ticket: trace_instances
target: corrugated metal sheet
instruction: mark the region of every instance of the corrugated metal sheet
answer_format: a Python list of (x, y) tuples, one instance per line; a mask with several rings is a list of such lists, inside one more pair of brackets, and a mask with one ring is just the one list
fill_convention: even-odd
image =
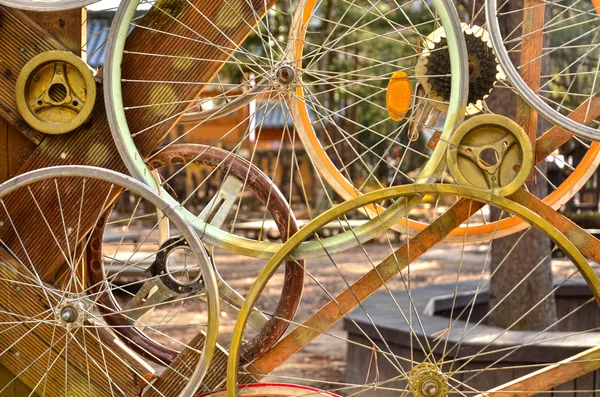
[[(281, 128), (285, 127), (294, 128), (293, 120), (286, 104), (278, 101), (258, 101), (256, 105), (255, 121), (257, 129), (261, 127), (266, 128)], [(337, 120), (339, 116), (337, 113), (333, 114), (322, 111), (317, 113), (309, 103), (308, 108), (309, 117), (313, 120), (322, 119), (325, 123), (329, 117), (329, 121)], [(319, 128), (321, 126), (315, 126), (315, 128)]]
[(88, 12), (87, 29), (87, 61), (90, 66), (95, 67), (99, 67), (103, 66), (104, 62), (106, 42), (114, 13), (102, 12)]
[(293, 129), (293, 124), (290, 113), (286, 106), (275, 101), (267, 102), (261, 101), (256, 104), (255, 122), (257, 129), (264, 128), (282, 128), (286, 126)]

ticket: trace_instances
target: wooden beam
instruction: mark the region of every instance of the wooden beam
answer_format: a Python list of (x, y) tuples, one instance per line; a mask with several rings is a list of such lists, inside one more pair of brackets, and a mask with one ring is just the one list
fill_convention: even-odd
[(523, 376), (512, 381), (475, 396), (476, 397), (528, 397), (543, 393), (577, 378), (594, 371), (600, 368), (600, 347), (593, 347), (591, 349), (552, 365), (549, 365), (529, 374)]
[(56, 39), (66, 50), (70, 51), (79, 56), (85, 55), (82, 51), (86, 41), (87, 15), (86, 8), (76, 9), (49, 12), (24, 11), (24, 13), (50, 35)]
[[(521, 52), (520, 65), (520, 74), (524, 81), (533, 91), (537, 91), (540, 87), (540, 83), (542, 66), (543, 31), (545, 12), (545, 1), (541, 0), (524, 0), (523, 8), (522, 41), (520, 47)], [(538, 113), (532, 108), (519, 96), (517, 102), (517, 112), (516, 121), (525, 131), (529, 135), (534, 153), (536, 152), (536, 144), (538, 124)], [(529, 177), (534, 180), (535, 174), (534, 169)]]
[[(540, 137), (537, 140), (535, 158), (535, 164), (538, 164), (573, 137), (573, 134), (557, 126), (553, 126)], [(579, 123), (586, 124), (600, 116), (600, 93), (597, 93), (590, 97), (583, 103), (570, 113), (569, 118)]]

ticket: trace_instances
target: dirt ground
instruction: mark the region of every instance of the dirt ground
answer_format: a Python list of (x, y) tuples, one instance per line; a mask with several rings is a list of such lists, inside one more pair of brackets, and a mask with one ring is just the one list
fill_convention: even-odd
[[(369, 244), (361, 248), (348, 249), (342, 253), (308, 260), (306, 264), (307, 276), (303, 297), (294, 322), (300, 322), (316, 311), (332, 297), (344, 290), (347, 285), (370, 270), (395, 248), (381, 244)], [(346, 355), (346, 335), (341, 321), (328, 330), (328, 335), (322, 335), (282, 365), (268, 380), (273, 381), (299, 383), (330, 389), (337, 382), (344, 382)], [(432, 249), (411, 265), (410, 283), (412, 288), (433, 283), (444, 283), (455, 282), (459, 273), (460, 280), (479, 279), (487, 272), (487, 255), (488, 245), (470, 245), (462, 252), (459, 246), (441, 244)], [(214, 256), (218, 271), (226, 282), (244, 296), (267, 261), (242, 257), (230, 253), (217, 251)], [(194, 299), (176, 307), (167, 307), (154, 310), (152, 324), (159, 320), (170, 325), (165, 333), (175, 338), (187, 339), (195, 334), (188, 324), (200, 324), (204, 318), (205, 304)], [(279, 298), (284, 277), (282, 272), (278, 272), (267, 285), (258, 306), (267, 313), (273, 309)], [(229, 344), (236, 316), (222, 312), (219, 343), (226, 348)], [(553, 265), (557, 274), (573, 265), (565, 260), (554, 260)], [(398, 277), (386, 285), (390, 289), (405, 289), (406, 281)], [(177, 348), (165, 335), (155, 337), (167, 345)]]

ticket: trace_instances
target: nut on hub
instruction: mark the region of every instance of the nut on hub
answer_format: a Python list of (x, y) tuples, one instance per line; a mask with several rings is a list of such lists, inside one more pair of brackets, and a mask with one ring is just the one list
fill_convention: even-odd
[(40, 54), (31, 59), (23, 68), (18, 77), (16, 85), (16, 101), (19, 112), (25, 121), (33, 128), (43, 133), (50, 134), (61, 134), (74, 130), (85, 122), (91, 114), (94, 107), (96, 96), (96, 86), (92, 71), (80, 58), (69, 52), (63, 51), (49, 51)]
[(55, 314), (58, 324), (68, 328), (78, 327), (83, 325), (88, 317), (88, 304), (80, 297), (75, 296), (69, 298), (65, 297), (55, 308)]
[(409, 375), (409, 384), (414, 397), (446, 397), (448, 393), (448, 385), (446, 375), (442, 373), (436, 365), (429, 363), (421, 363), (421, 364), (414, 366)]
[(276, 74), (276, 76), (277, 80), (282, 84), (286, 85), (290, 84), (295, 80), (296, 76), (295, 69), (288, 65), (284, 65), (278, 68)]
[(71, 306), (65, 306), (61, 311), (60, 315), (62, 320), (66, 323), (74, 323), (76, 320), (78, 316), (76, 308), (75, 308)]

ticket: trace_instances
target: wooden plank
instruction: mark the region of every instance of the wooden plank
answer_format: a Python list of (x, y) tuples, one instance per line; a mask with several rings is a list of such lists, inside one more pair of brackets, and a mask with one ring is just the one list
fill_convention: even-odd
[(0, 183), (5, 181), (9, 178), (8, 163), (10, 154), (8, 150), (8, 122), (0, 118)]
[[(571, 133), (557, 126), (553, 126), (537, 140), (535, 158), (535, 164), (538, 164), (573, 137)], [(579, 123), (586, 124), (600, 116), (600, 93), (592, 96), (570, 113), (569, 118)]]
[[(7, 165), (7, 179), (16, 176), (35, 150), (37, 146), (35, 143), (30, 140), (13, 126), (9, 124), (7, 126), (7, 140), (6, 149), (7, 159), (6, 157)], [(3, 153), (0, 148), (0, 154)]]
[(15, 397), (15, 376), (4, 366), (0, 365), (0, 390), (3, 390), (0, 393), (0, 397)]
[(86, 40), (86, 26), (87, 12), (85, 8), (80, 9), (75, 9), (50, 12), (25, 11), (24, 13), (36, 23), (50, 35), (52, 36), (68, 50), (79, 56), (82, 54), (82, 48)]
[(521, 188), (519, 191), (509, 197), (509, 198), (536, 213), (548, 221), (558, 230), (569, 239), (584, 256), (596, 262), (600, 262), (600, 240), (599, 240), (575, 223), (547, 205), (537, 197)]
[[(15, 382), (15, 386), (14, 391), (15, 397), (30, 397), (31, 393), (31, 389), (20, 380), (18, 378)], [(38, 394), (34, 394), (34, 396), (36, 395)]]
[(317, 337), (328, 329), (369, 296), (378, 290), (384, 283), (397, 275), (399, 271), (403, 269), (433, 246), (444, 239), (452, 230), (459, 226), (473, 214), (482, 208), (484, 204), (461, 198), (454, 206), (399, 248), (392, 254), (338, 295), (323, 306), (300, 325), (283, 338), (266, 353), (258, 358), (247, 367), (248, 371), (257, 376), (268, 374)]
[[(545, 12), (545, 2), (541, 0), (524, 0), (523, 8), (522, 41), (521, 43), (520, 74), (524, 81), (534, 92), (540, 89), (540, 80), (542, 65), (543, 31)], [(518, 97), (517, 104), (517, 112), (516, 121), (525, 131), (529, 135), (534, 153), (536, 152), (536, 144), (538, 124), (538, 113), (532, 108), (520, 97)], [(532, 179), (536, 176), (533, 169), (530, 178)]]

